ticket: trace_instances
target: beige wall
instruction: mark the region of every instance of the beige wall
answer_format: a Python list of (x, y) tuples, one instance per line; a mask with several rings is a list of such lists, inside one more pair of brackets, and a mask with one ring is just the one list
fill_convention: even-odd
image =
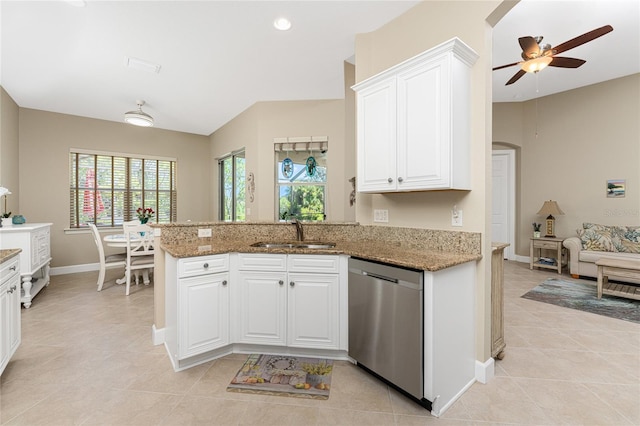
[[(374, 32), (356, 36), (356, 81), (361, 81), (398, 63), (454, 37), (458, 37), (480, 55), (472, 69), (471, 80), (471, 150), (472, 168), (471, 173), (473, 186), (471, 191), (447, 191), (377, 195), (360, 194), (356, 214), (357, 221), (363, 224), (371, 224), (373, 209), (381, 208), (389, 210), (389, 225), (480, 232), (483, 236), (483, 249), (484, 259), (477, 264), (477, 321), (476, 358), (483, 362), (490, 358), (490, 236), (490, 229), (491, 187), (490, 183), (491, 139), (491, 27), (486, 21), (499, 5), (500, 1), (426, 1), (419, 4), (398, 18)], [(451, 210), (454, 205), (463, 210), (463, 228), (451, 228)]]
[[(245, 147), (246, 173), (252, 172), (255, 177), (255, 198), (252, 204), (247, 198), (246, 207), (251, 211), (247, 216), (247, 221), (275, 221), (275, 163), (273, 139), (282, 137), (327, 136), (330, 145), (327, 153), (328, 175), (327, 220), (332, 221), (353, 220), (354, 213), (350, 218), (343, 204), (348, 203), (347, 181), (354, 173), (353, 167), (345, 162), (345, 102), (341, 100), (315, 100), (311, 101), (292, 101), (258, 102), (212, 134), (210, 138), (212, 157), (218, 158), (232, 151)], [(214, 218), (218, 213), (217, 174), (214, 173), (214, 185), (216, 193), (212, 200)], [(211, 163), (212, 169), (217, 170), (217, 164), (214, 159)]]
[[(19, 184), (18, 163), (18, 143), (19, 109), (16, 103), (4, 89), (0, 87), (0, 186), (7, 188), (13, 193), (6, 198), (7, 208), (7, 212), (17, 213), (19, 206), (20, 195), (18, 189)], [(0, 213), (4, 213), (5, 197), (0, 197)]]
[(97, 263), (97, 254), (91, 235), (87, 233), (64, 233), (69, 226), (69, 193), (68, 180), (69, 162), (68, 157), (71, 147), (120, 153), (171, 157), (177, 159), (178, 221), (203, 221), (209, 219), (211, 185), (208, 137), (150, 128), (141, 128), (119, 123), (21, 108), (19, 112), (19, 174), (20, 214), (24, 215), (28, 222), (53, 222), (51, 236), (53, 267)]
[[(544, 222), (544, 218), (535, 215), (546, 199), (556, 200), (565, 214), (556, 218), (556, 236), (574, 236), (583, 222), (640, 226), (640, 73), (625, 77), (522, 103), (494, 103), (494, 142), (512, 145), (520, 155), (516, 170), (519, 180), (516, 210), (519, 226), (516, 233), (516, 255), (528, 256), (528, 245), (532, 230), (531, 222)], [(627, 191), (625, 198), (606, 198), (606, 181), (610, 179), (626, 179)]]

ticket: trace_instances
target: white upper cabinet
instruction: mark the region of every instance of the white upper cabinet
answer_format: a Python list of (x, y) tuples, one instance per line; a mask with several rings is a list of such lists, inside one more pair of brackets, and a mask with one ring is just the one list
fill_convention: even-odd
[(455, 38), (393, 67), (354, 86), (357, 96), (357, 129), (358, 191), (371, 193), (454, 189), (470, 190), (470, 68), (477, 59), (478, 55), (460, 40)]

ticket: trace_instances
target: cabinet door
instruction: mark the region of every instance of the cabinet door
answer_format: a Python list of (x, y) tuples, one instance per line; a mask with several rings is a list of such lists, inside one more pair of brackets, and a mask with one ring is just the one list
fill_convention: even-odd
[(286, 272), (251, 272), (243, 271), (238, 274), (239, 297), (236, 303), (236, 310), (234, 314), (239, 321), (237, 342), (249, 343), (286, 345), (286, 307), (287, 299)]
[(450, 187), (450, 158), (451, 154), (450, 143), (450, 123), (449, 80), (448, 62), (445, 58), (430, 61), (410, 68), (398, 74), (397, 78), (398, 120), (397, 124), (398, 140), (398, 190), (434, 189)]
[(229, 341), (229, 302), (228, 273), (219, 273), (178, 280), (179, 303), (178, 324), (179, 345), (178, 354), (181, 359), (209, 351), (227, 345)]
[(396, 189), (396, 88), (395, 77), (388, 78), (362, 90), (357, 93), (357, 174), (358, 178), (357, 189), (362, 192), (379, 192), (392, 191)]
[(287, 276), (289, 280), (288, 299), (288, 345), (293, 346), (311, 348), (338, 348), (339, 342), (339, 313), (338, 309), (339, 297), (339, 276), (335, 274), (315, 274), (291, 273)]
[(17, 273), (9, 283), (8, 296), (8, 310), (9, 332), (8, 340), (9, 346), (9, 358), (14, 354), (21, 342), (21, 312), (20, 299), (21, 295), (20, 291), (20, 277)]
[(10, 283), (6, 282), (0, 286), (0, 375), (9, 361), (10, 354), (9, 335), (10, 335), (9, 328), (9, 312), (10, 294), (7, 293)]

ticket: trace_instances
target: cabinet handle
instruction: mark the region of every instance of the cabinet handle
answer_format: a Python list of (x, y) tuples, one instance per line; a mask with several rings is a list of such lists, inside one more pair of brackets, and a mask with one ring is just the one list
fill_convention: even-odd
[(403, 182), (403, 178), (402, 177), (398, 177), (398, 182), (401, 183)]
[(288, 284), (292, 287), (294, 287), (295, 283), (295, 282), (292, 281)]
[(284, 283), (284, 281), (283, 280), (279, 280), (279, 285), (283, 285)]
[(203, 267), (206, 269), (210, 266), (208, 265), (210, 264), (206, 263), (202, 265), (204, 266)]
[(388, 180), (389, 183), (392, 183), (393, 181), (393, 179), (389, 177)]
[(17, 267), (16, 266), (15, 264), (13, 267), (12, 265), (9, 269), (13, 271), (15, 271)]
[(227, 284), (227, 280), (223, 280), (222, 283), (223, 286), (226, 286)]

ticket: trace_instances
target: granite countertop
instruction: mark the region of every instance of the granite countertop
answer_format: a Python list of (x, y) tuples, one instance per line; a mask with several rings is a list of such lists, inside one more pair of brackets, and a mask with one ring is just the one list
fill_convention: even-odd
[(23, 250), (19, 249), (0, 249), (0, 264), (5, 263), (3, 262), (7, 261), (16, 256)]
[(283, 248), (268, 248), (251, 246), (255, 241), (220, 239), (203, 239), (196, 243), (161, 244), (161, 248), (174, 257), (180, 258), (238, 252), (243, 253), (317, 254), (342, 254), (419, 270), (436, 271), (464, 263), (481, 259), (483, 255), (420, 249), (375, 241), (336, 241), (336, 247), (325, 249)]

